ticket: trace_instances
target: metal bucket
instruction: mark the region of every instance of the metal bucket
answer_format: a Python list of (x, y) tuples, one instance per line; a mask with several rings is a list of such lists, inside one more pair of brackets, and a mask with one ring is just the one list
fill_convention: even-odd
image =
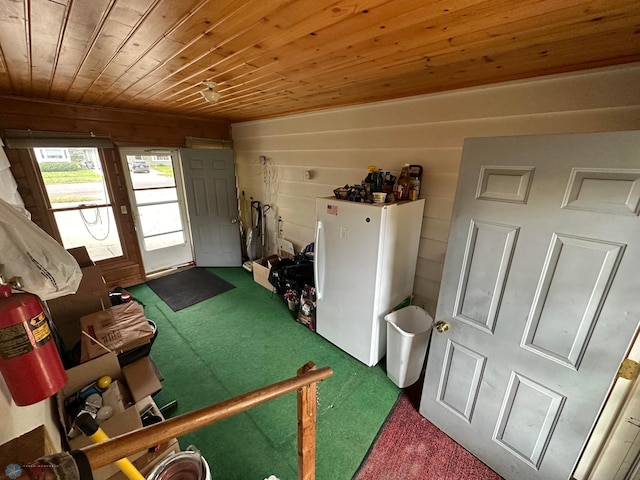
[(180, 452), (170, 456), (158, 464), (150, 473), (147, 477), (147, 480), (211, 480), (211, 476), (209, 466), (205, 459), (200, 454), (198, 451), (189, 447), (186, 451)]

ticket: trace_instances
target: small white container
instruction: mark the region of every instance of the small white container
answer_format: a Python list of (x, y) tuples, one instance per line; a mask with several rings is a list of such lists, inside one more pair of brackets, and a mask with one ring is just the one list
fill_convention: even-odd
[(398, 387), (403, 388), (410, 386), (419, 379), (422, 369), (433, 324), (433, 319), (426, 311), (419, 307), (411, 305), (386, 315), (384, 318), (387, 323), (387, 348), (386, 363), (387, 375)]
[(373, 202), (376, 203), (385, 203), (387, 195), (387, 193), (385, 192), (374, 192), (372, 193), (373, 197)]

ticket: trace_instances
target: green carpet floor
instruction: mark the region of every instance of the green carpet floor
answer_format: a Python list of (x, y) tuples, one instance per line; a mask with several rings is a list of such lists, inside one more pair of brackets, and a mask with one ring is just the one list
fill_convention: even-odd
[[(128, 288), (135, 298), (144, 303), (146, 316), (158, 325), (158, 335), (150, 353), (164, 378), (162, 391), (156, 396), (156, 402), (162, 406), (175, 398), (179, 407), (170, 416), (186, 413), (293, 376), (298, 368), (310, 360), (319, 366), (331, 366), (335, 375), (319, 383), (319, 404), (317, 416), (317, 480), (346, 480), (351, 479), (400, 393), (399, 389), (388, 379), (382, 366), (367, 367), (295, 321), (284, 301), (253, 281), (252, 275), (241, 268), (211, 268), (212, 272), (236, 286), (236, 288), (178, 312), (173, 312), (153, 291), (143, 284)], [(297, 422), (295, 393), (291, 393), (245, 412), (179, 438), (182, 450), (192, 444), (201, 451), (211, 467), (213, 479), (262, 480), (273, 474), (282, 480), (297, 479)]]

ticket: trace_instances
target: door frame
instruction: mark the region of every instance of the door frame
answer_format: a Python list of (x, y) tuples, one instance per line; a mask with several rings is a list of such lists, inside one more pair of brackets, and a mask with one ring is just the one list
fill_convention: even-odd
[[(131, 211), (136, 233), (136, 237), (140, 251), (142, 266), (146, 276), (186, 264), (192, 264), (194, 259), (193, 245), (185, 191), (183, 174), (179, 148), (127, 146), (117, 148), (121, 159), (121, 165), (124, 171), (125, 180), (127, 192), (130, 198)], [(132, 174), (129, 169), (127, 158), (128, 155), (141, 155), (145, 156), (158, 155), (171, 155), (177, 197), (177, 201), (183, 225), (184, 238), (190, 252), (190, 260), (148, 271), (147, 265), (149, 259), (144, 257), (147, 253), (144, 247), (144, 234), (139, 219), (139, 213), (131, 176)]]
[[(640, 426), (636, 419), (640, 418), (640, 381), (636, 372), (635, 377), (629, 380), (619, 376), (615, 378), (608, 397), (596, 422), (579, 460), (573, 475), (575, 480), (610, 480), (623, 478), (633, 468), (635, 459), (640, 455), (633, 452), (640, 452)], [(626, 357), (625, 358), (640, 363), (640, 344), (639, 329)]]

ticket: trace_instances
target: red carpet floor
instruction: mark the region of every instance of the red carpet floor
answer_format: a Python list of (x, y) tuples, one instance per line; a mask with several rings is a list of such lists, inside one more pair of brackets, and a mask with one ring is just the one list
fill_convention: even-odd
[(353, 480), (500, 480), (502, 478), (423, 417), (416, 409), (417, 402), (412, 403), (411, 397), (404, 392), (380, 431), (380, 432), (359, 470)]

